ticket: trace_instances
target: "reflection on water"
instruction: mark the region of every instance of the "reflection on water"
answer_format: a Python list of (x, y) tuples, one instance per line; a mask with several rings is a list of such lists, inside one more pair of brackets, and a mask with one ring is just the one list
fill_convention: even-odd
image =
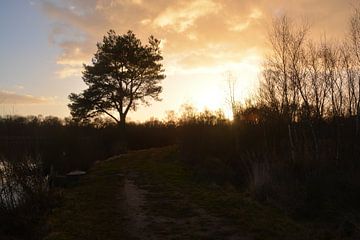
[(41, 165), (29, 158), (28, 158), (23, 161), (13, 163), (0, 159), (0, 208), (12, 209), (19, 205), (29, 194), (34, 194), (47, 188), (47, 178), (42, 174)]
[(12, 174), (10, 164), (2, 160), (0, 163), (0, 203), (1, 207), (9, 208), (13, 208), (19, 203), (21, 194), (21, 189), (20, 185), (15, 182), (15, 181), (11, 179)]

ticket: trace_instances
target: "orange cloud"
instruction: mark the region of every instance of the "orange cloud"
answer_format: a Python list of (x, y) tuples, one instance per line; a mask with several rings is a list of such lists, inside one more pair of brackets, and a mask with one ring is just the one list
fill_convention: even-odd
[(43, 104), (51, 102), (54, 99), (50, 98), (41, 97), (37, 97), (30, 95), (24, 94), (20, 94), (13, 92), (8, 91), (0, 90), (0, 104)]
[(56, 72), (59, 78), (65, 78), (73, 76), (80, 76), (83, 68), (83, 64), (90, 62), (90, 56), (89, 51), (90, 53), (93, 48), (95, 52), (95, 47), (91, 46), (86, 46), (86, 43), (76, 42), (66, 42), (61, 44), (63, 50), (62, 54), (58, 57), (57, 64), (61, 66), (60, 70)]
[(42, 9), (53, 22), (55, 29), (50, 33), (52, 41), (61, 48), (62, 52), (57, 61), (60, 66), (58, 73), (59, 77), (81, 76), (81, 63), (89, 62), (96, 49), (95, 45), (110, 28), (114, 29), (120, 34), (132, 29), (144, 42), (150, 34), (165, 40), (162, 48), (164, 55), (166, 69), (177, 67), (186, 69), (233, 63), (234, 64), (244, 57), (249, 49), (256, 49), (261, 52), (266, 48), (266, 22), (271, 22), (272, 17), (285, 12), (292, 16), (308, 18), (313, 25), (313, 33), (318, 34), (326, 32), (329, 37), (343, 35), (347, 22), (347, 16), (351, 10), (351, 6), (337, 0), (321, 0), (317, 1), (305, 0), (294, 1), (276, 0), (271, 1), (265, 0), (156, 0), (70, 0), (56, 1), (42, 0)]
[(205, 16), (209, 14), (216, 13), (221, 9), (221, 5), (213, 1), (207, 0), (194, 0), (196, 1), (185, 2), (181, 2), (175, 6), (171, 6), (158, 15), (153, 21), (154, 25), (162, 28), (169, 27), (173, 30), (180, 33), (184, 31), (190, 27), (199, 17)]
[(240, 18), (240, 19), (236, 17), (232, 18), (232, 20), (228, 21), (229, 29), (231, 31), (240, 32), (246, 29), (251, 25), (253, 21), (255, 21), (259, 19), (263, 16), (263, 14), (258, 8), (254, 8), (246, 18)]

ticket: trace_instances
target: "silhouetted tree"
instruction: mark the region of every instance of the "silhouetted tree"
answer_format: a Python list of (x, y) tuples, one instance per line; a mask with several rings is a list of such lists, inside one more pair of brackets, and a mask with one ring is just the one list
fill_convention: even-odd
[(237, 83), (237, 79), (235, 75), (229, 71), (225, 75), (225, 79), (227, 86), (227, 96), (226, 100), (231, 109), (233, 118), (235, 121), (238, 112), (239, 102), (236, 100), (235, 93)]
[(301, 97), (299, 91), (299, 85), (302, 81), (305, 75), (303, 66), (304, 62), (304, 53), (303, 49), (309, 28), (307, 24), (296, 24), (288, 17), (286, 15), (275, 18), (273, 21), (272, 27), (270, 28), (268, 37), (271, 50), (272, 50), (265, 60), (264, 67), (261, 97), (265, 103), (273, 108), (288, 123), (294, 120), (296, 113), (296, 108), (300, 103)]
[(234, 138), (236, 151), (237, 153), (239, 150), (239, 137), (238, 133), (239, 127), (238, 123), (239, 121), (239, 116), (240, 110), (239, 108), (240, 104), (238, 100), (237, 102), (235, 95), (235, 91), (237, 83), (237, 78), (231, 72), (227, 72), (225, 76), (225, 80), (227, 84), (228, 89), (227, 90), (227, 98), (226, 100), (229, 105), (231, 109), (233, 119), (233, 123), (232, 125), (234, 134)]
[[(352, 55), (353, 55), (354, 67), (353, 67), (357, 73), (359, 72), (360, 64), (360, 11), (359, 9), (355, 9), (353, 14), (350, 19), (350, 47)], [(358, 79), (350, 83), (351, 94), (355, 106), (356, 116), (357, 116), (356, 121), (356, 134), (358, 138), (360, 135), (360, 126), (359, 128), (360, 122), (360, 79), (359, 74), (354, 74), (356, 77)]]
[[(274, 110), (285, 121), (288, 126), (289, 143), (292, 161), (295, 158), (292, 127), (292, 123), (295, 119), (297, 107), (300, 105), (301, 97), (307, 95), (302, 92), (300, 86), (303, 81), (305, 74), (303, 65), (304, 61), (303, 48), (309, 28), (306, 24), (297, 25), (293, 23), (291, 19), (285, 15), (274, 19), (272, 27), (269, 32), (268, 38), (270, 43), (271, 53), (267, 57), (264, 64), (263, 80), (261, 84), (261, 97), (263, 102)], [(306, 98), (302, 98), (303, 102), (308, 106)]]
[[(97, 44), (98, 49), (93, 58), (91, 65), (84, 65), (83, 77), (82, 78), (88, 88), (79, 94), (72, 93), (69, 97), (72, 102), (68, 105), (74, 118), (80, 120), (92, 118), (101, 115), (106, 115), (113, 119), (120, 127), (124, 135), (126, 120), (129, 110), (135, 110), (139, 103), (148, 104), (150, 99), (159, 100), (159, 95), (163, 89), (159, 84), (165, 78), (163, 66), (160, 62), (163, 58), (159, 47), (160, 41), (152, 36), (148, 37), (148, 45), (143, 45), (133, 32), (129, 31), (123, 35), (117, 35), (114, 30), (110, 30), (104, 38), (102, 43)], [(113, 113), (118, 112), (118, 117)]]

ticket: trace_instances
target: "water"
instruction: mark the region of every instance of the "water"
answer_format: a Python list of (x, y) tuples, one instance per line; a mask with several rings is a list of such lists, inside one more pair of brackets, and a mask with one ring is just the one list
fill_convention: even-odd
[(31, 189), (32, 192), (39, 187), (39, 184), (44, 185), (42, 187), (46, 186), (47, 179), (39, 175), (38, 176), (37, 165), (29, 162), (21, 163), (21, 168), (13, 168), (12, 164), (2, 160), (0, 163), (0, 207), (8, 209), (12, 209), (19, 205), (24, 198), (25, 194), (24, 189)]
[(2, 208), (14, 208), (20, 202), (21, 198), (21, 188), (16, 182), (11, 179), (9, 179), (11, 175), (11, 173), (9, 173), (8, 163), (4, 162), (0, 162), (0, 204)]
[(11, 209), (15, 208), (29, 197), (32, 197), (37, 194), (48, 191), (48, 177), (43, 174), (41, 162), (39, 157), (33, 158), (30, 156), (23, 156), (20, 161), (12, 162), (11, 163), (5, 160), (0, 158), (0, 208)]

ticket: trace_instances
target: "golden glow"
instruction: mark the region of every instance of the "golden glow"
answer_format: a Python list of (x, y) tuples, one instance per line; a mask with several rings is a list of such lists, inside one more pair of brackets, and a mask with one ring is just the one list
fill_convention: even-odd
[(178, 32), (182, 32), (189, 28), (190, 26), (194, 24), (195, 20), (201, 17), (211, 13), (217, 12), (220, 8), (220, 4), (213, 2), (215, 1), (203, 0), (196, 0), (186, 4), (181, 4), (169, 7), (161, 14), (154, 19), (154, 25), (164, 28), (165, 27), (170, 27), (174, 30)]
[[(329, 39), (335, 37), (339, 39), (348, 23), (348, 17), (352, 9), (341, 1), (285, 1), (181, 0), (152, 1), (136, 0), (73, 0), (69, 1), (54, 0), (33, 2), (28, 12), (32, 14), (42, 14), (47, 24), (39, 24), (35, 21), (31, 22), (35, 33), (25, 41), (30, 42), (43, 38), (50, 43), (48, 47), (43, 43), (36, 50), (43, 60), (45, 55), (50, 56), (40, 68), (31, 59), (29, 72), (16, 71), (0, 76), (4, 81), (15, 81), (1, 85), (3, 90), (16, 92), (19, 96), (29, 94), (37, 98), (43, 94), (48, 98), (59, 96), (55, 103), (61, 106), (56, 109), (51, 105), (35, 107), (34, 103), (23, 108), (19, 114), (42, 114), (46, 112), (57, 113), (62, 117), (68, 116), (68, 95), (72, 92), (81, 92), (85, 87), (81, 78), (82, 64), (90, 62), (96, 50), (96, 43), (101, 42), (103, 37), (109, 29), (113, 29), (119, 34), (126, 33), (130, 28), (144, 43), (151, 34), (162, 40), (161, 49), (163, 53), (167, 78), (163, 82), (162, 102), (152, 102), (151, 107), (139, 107), (137, 111), (129, 114), (132, 119), (142, 121), (154, 116), (161, 119), (167, 110), (179, 110), (182, 103), (190, 102), (200, 111), (206, 108), (214, 111), (221, 107), (228, 117), (232, 115), (226, 102), (226, 86), (224, 74), (229, 70), (237, 77), (238, 83), (235, 92), (237, 101), (243, 101), (252, 95), (258, 80), (262, 58), (267, 48), (267, 28), (274, 16), (285, 13), (295, 18), (304, 17), (313, 23), (312, 30), (313, 34), (326, 34)], [(21, 57), (26, 56), (25, 52), (19, 52), (16, 46), (7, 58), (16, 54)], [(16, 85), (23, 85), (24, 89), (15, 88)], [(14, 66), (8, 65), (3, 69), (10, 69)], [(19, 20), (25, 21), (20, 15)]]
[(206, 79), (199, 78), (193, 85), (186, 90), (184, 90), (184, 94), (189, 94), (188, 103), (193, 104), (195, 108), (199, 111), (207, 110), (216, 111), (220, 109), (222, 110), (227, 118), (232, 119), (232, 113), (229, 101), (229, 92), (227, 78), (227, 73), (231, 73), (236, 79), (234, 96), (236, 101), (243, 103), (253, 95), (257, 85), (257, 80), (260, 72), (261, 58), (257, 52), (250, 52), (237, 63), (225, 63), (217, 67), (213, 67), (192, 69), (185, 71), (189, 76), (205, 75)]

